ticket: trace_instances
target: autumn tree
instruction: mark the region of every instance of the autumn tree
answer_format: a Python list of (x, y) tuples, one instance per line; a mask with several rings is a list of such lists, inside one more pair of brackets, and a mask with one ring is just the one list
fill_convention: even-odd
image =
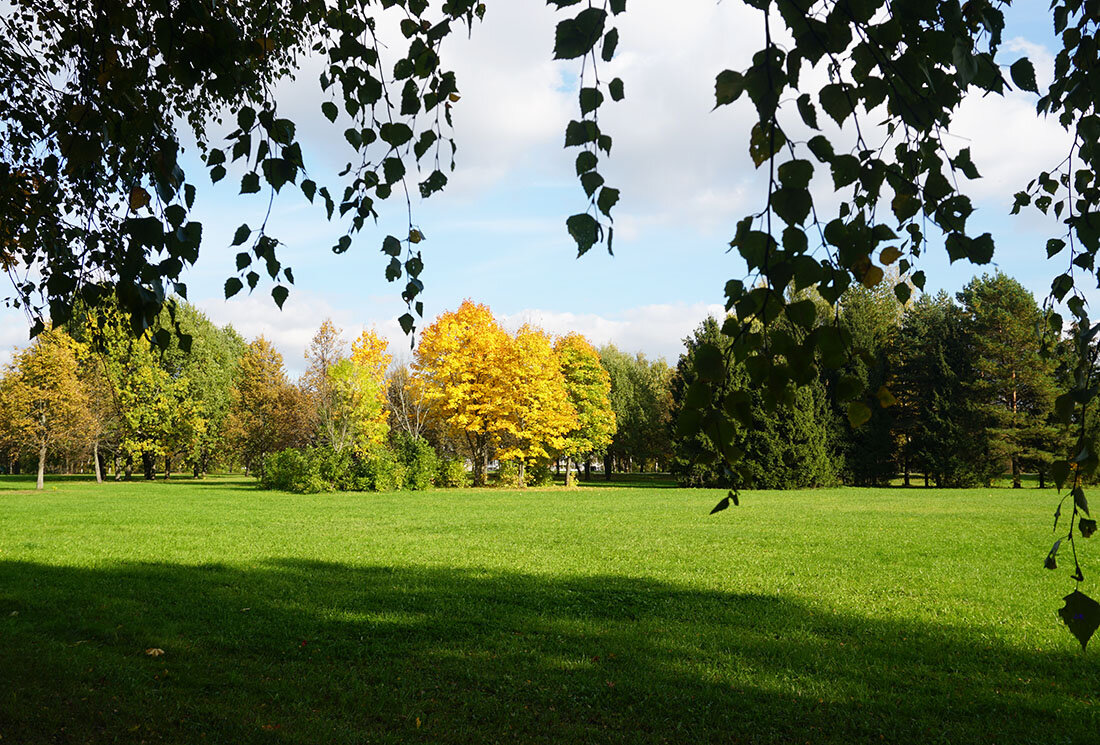
[(313, 337), (304, 354), (308, 366), (301, 379), (301, 388), (311, 397), (321, 439), (334, 447), (338, 434), (336, 430), (344, 426), (345, 422), (340, 422), (339, 402), (336, 388), (332, 375), (333, 366), (344, 357), (344, 345), (340, 338), (340, 330), (332, 323), (331, 319), (325, 319)]
[(305, 444), (309, 435), (309, 398), (287, 380), (282, 357), (262, 335), (249, 344), (239, 362), (239, 372), (231, 390), (228, 429), (230, 439), (247, 468), (254, 472), (261, 473), (265, 454), (286, 448)]
[[(387, 406), (387, 374), (393, 358), (387, 351), (388, 343), (373, 330), (364, 330), (353, 343), (350, 360), (352, 376), (358, 379), (354, 386), (348, 387), (349, 379), (342, 376), (341, 391), (345, 392), (345, 399), (354, 402), (358, 412), (356, 416), (356, 446), (359, 453), (366, 453), (382, 445), (390, 428)], [(354, 390), (352, 399), (346, 396)]]
[(237, 365), (245, 347), (245, 342), (231, 325), (219, 328), (194, 306), (178, 299), (172, 316), (165, 312), (158, 318), (157, 329), (167, 331), (177, 326), (189, 341), (186, 348), (181, 347), (179, 336), (173, 336), (159, 360), (172, 379), (185, 381), (184, 398), (193, 405), (204, 420), (203, 426), (192, 431), (192, 437), (183, 444), (182, 454), (190, 464), (195, 478), (206, 473), (219, 452), (223, 452), (226, 444), (226, 427), (230, 401), (230, 390), (237, 373)]
[(464, 443), (473, 463), (474, 484), (480, 486), (486, 483), (488, 464), (498, 442), (502, 423), (511, 407), (506, 379), (509, 372), (501, 366), (510, 358), (505, 352), (511, 341), (508, 335), (499, 325), (487, 306), (465, 300), (457, 310), (442, 313), (422, 332), (412, 367), (415, 382), (437, 418), (454, 438)]
[(395, 431), (403, 432), (413, 439), (427, 436), (430, 425), (430, 410), (423, 386), (416, 385), (408, 364), (398, 364), (387, 371), (386, 386), (387, 410)]
[(504, 404), (495, 424), (495, 434), (498, 444), (498, 458), (502, 461), (514, 461), (519, 465), (518, 485), (524, 485), (526, 464), (545, 461), (565, 448), (568, 434), (578, 428), (577, 412), (570, 400), (559, 359), (548, 335), (540, 329), (525, 324), (498, 351)]
[(37, 489), (43, 489), (47, 457), (53, 448), (79, 440), (87, 429), (88, 401), (79, 377), (73, 340), (61, 330), (50, 330), (39, 335), (29, 348), (15, 355), (11, 368), (11, 383), (5, 387), (6, 407), (9, 411), (9, 425), (12, 438), (17, 446), (37, 454)]
[[(555, 347), (559, 360), (566, 394), (576, 413), (578, 426), (567, 434), (561, 450), (566, 457), (566, 480), (568, 485), (573, 479), (572, 465), (575, 459), (589, 464), (592, 458), (601, 457), (611, 442), (616, 430), (616, 418), (610, 401), (611, 381), (610, 376), (602, 364), (598, 353), (583, 335), (571, 333), (556, 340)], [(586, 476), (591, 475), (586, 467)]]

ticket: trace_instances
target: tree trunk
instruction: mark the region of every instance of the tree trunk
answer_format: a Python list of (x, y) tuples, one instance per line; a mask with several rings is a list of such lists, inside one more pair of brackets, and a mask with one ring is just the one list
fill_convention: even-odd
[(37, 490), (44, 490), (44, 474), (47, 452), (47, 448), (45, 444), (40, 446), (37, 476)]
[(605, 480), (610, 481), (612, 477), (613, 457), (609, 452), (604, 457), (604, 470)]
[(573, 468), (573, 461), (572, 456), (567, 456), (565, 462), (566, 477), (565, 483), (566, 487), (570, 487), (575, 486), (575, 478)]
[[(561, 475), (561, 466), (562, 462), (561, 458), (555, 458), (555, 463), (556, 475), (560, 477)], [(569, 461), (567, 457), (567, 474), (566, 478), (567, 484), (569, 479), (568, 474), (568, 465)]]
[(924, 487), (927, 488), (930, 486), (929, 479), (929, 474), (926, 470), (924, 473)]
[(155, 455), (144, 450), (141, 455), (143, 472), (145, 480), (155, 480)]
[(520, 459), (518, 462), (518, 483), (515, 485), (519, 488), (526, 488), (525, 473), (525, 467), (526, 465), (524, 460)]
[(200, 460), (196, 459), (193, 465), (193, 479), (199, 479), (201, 475)]
[(132, 454), (128, 454), (125, 461), (124, 468), (124, 478), (128, 481), (132, 480), (133, 472), (133, 458)]
[(591, 457), (586, 457), (584, 468), (585, 472), (584, 481), (591, 481), (591, 475), (592, 461)]
[(1042, 489), (1045, 488), (1045, 471), (1041, 466), (1038, 470), (1038, 488)]
[(1018, 489), (1022, 487), (1021, 480), (1021, 476), (1019, 460), (1014, 456), (1011, 461), (1012, 477), (1012, 489)]
[(165, 459), (164, 475), (162, 479), (168, 480), (170, 476), (171, 470), (171, 457), (166, 454)]
[(98, 445), (98, 438), (93, 445), (93, 456), (94, 460), (93, 462), (97, 483), (103, 483), (103, 476), (101, 468), (101, 460)]

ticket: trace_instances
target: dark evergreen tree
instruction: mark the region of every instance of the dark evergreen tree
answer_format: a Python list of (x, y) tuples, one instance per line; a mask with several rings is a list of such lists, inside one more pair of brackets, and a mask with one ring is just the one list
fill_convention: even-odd
[(897, 373), (893, 390), (898, 399), (895, 417), (896, 432), (900, 441), (899, 454), (904, 472), (923, 471), (926, 485), (932, 480), (937, 486), (950, 487), (972, 486), (987, 482), (995, 475), (996, 467), (991, 467), (988, 439), (975, 406), (970, 397), (970, 383), (974, 377), (972, 348), (961, 309), (943, 292), (934, 297), (924, 296), (907, 308), (897, 339)]
[(1033, 296), (1016, 280), (999, 272), (974, 279), (959, 293), (973, 350), (974, 379), (970, 389), (989, 435), (990, 453), (997, 463), (1011, 472), (1013, 488), (1020, 488), (1022, 470), (1053, 461), (1057, 434), (1050, 420), (1056, 395), (1054, 364), (1040, 355), (1040, 331), (1044, 318)]
[(839, 310), (841, 324), (851, 335), (852, 346), (860, 352), (853, 355), (847, 365), (827, 377), (829, 384), (835, 386), (845, 377), (857, 382), (862, 389), (875, 396), (880, 404), (872, 407), (872, 417), (860, 426), (853, 429), (838, 409), (836, 420), (841, 423), (840, 438), (845, 480), (860, 486), (886, 486), (895, 475), (898, 445), (891, 387), (894, 370), (895, 337), (898, 331), (902, 307), (898, 303), (893, 291), (894, 282), (882, 282), (872, 289), (853, 284), (842, 296)]
[[(836, 455), (830, 423), (832, 415), (823, 384), (815, 383), (796, 389), (791, 407), (770, 405), (763, 394), (748, 387), (748, 376), (743, 366), (734, 364), (729, 371), (729, 387), (746, 391), (748, 395), (750, 427), (738, 422), (733, 442), (745, 454), (736, 474), (724, 474), (712, 444), (700, 433), (686, 435), (672, 430), (672, 469), (682, 484), (690, 486), (714, 486), (748, 488), (799, 488), (833, 485), (837, 480)], [(674, 422), (683, 408), (688, 388), (696, 379), (694, 351), (706, 343), (721, 346), (728, 343), (713, 317), (706, 319), (685, 342), (685, 351), (679, 359), (670, 383)]]

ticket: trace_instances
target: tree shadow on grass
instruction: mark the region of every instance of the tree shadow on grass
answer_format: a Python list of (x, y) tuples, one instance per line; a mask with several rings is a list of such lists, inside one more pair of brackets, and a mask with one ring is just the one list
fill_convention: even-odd
[(85, 569), (0, 561), (0, 737), (15, 743), (437, 743), (830, 742), (953, 743), (1095, 742), (1100, 681), (1094, 654), (1026, 652), (961, 628), (836, 615), (778, 597), (730, 594), (616, 576), (569, 578), (430, 567), (389, 568), (281, 560), (245, 567), (129, 563)]

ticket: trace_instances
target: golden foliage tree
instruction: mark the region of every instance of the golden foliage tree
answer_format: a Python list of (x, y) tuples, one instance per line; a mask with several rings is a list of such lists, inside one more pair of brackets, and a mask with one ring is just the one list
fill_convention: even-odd
[(519, 466), (519, 485), (523, 484), (525, 464), (543, 462), (564, 448), (567, 434), (578, 426), (577, 413), (567, 394), (558, 356), (547, 334), (540, 329), (524, 324), (502, 349), (500, 362), (505, 405), (498, 423), (499, 459), (503, 461), (516, 461)]
[(38, 453), (37, 489), (44, 488), (44, 472), (48, 454), (52, 448), (73, 444), (87, 429), (88, 401), (78, 375), (75, 342), (61, 330), (50, 330), (39, 335), (33, 344), (14, 358), (9, 374), (12, 382), (4, 388), (11, 436), (19, 448)]
[(566, 395), (576, 411), (577, 425), (566, 436), (562, 451), (566, 458), (567, 484), (572, 482), (572, 463), (574, 459), (598, 457), (608, 448), (617, 429), (617, 423), (610, 399), (611, 382), (609, 374), (600, 361), (599, 354), (583, 335), (572, 333), (558, 339), (554, 346), (559, 358)]
[(388, 343), (373, 330), (364, 330), (353, 344), (350, 360), (351, 369), (340, 375), (342, 397), (350, 407), (355, 425), (355, 446), (358, 453), (363, 454), (382, 445), (389, 431), (387, 404), (386, 375), (393, 358), (387, 351)]
[(507, 355), (502, 352), (510, 345), (509, 336), (499, 325), (487, 306), (465, 300), (457, 310), (443, 313), (422, 332), (413, 363), (414, 380), (435, 416), (454, 438), (466, 444), (472, 460), (475, 485), (485, 485), (488, 462), (498, 440), (502, 420), (509, 409), (509, 391), (505, 384)]
[(262, 336), (250, 343), (241, 358), (239, 372), (231, 391), (228, 430), (231, 441), (247, 467), (256, 471), (262, 470), (263, 457), (268, 453), (305, 443), (311, 428), (309, 420), (307, 399), (300, 389), (288, 382), (281, 354)]

